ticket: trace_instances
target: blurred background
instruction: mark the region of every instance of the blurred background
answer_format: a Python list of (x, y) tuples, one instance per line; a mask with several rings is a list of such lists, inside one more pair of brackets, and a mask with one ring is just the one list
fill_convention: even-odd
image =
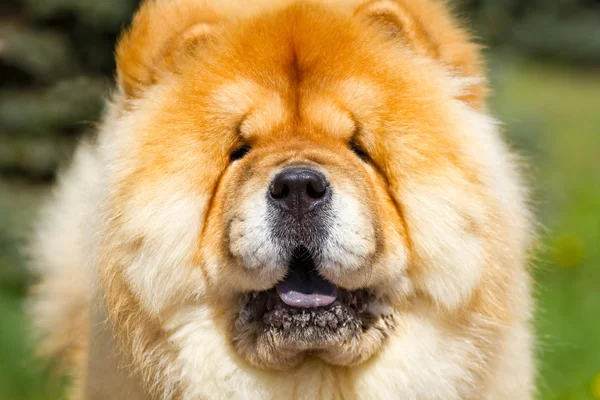
[[(503, 121), (507, 141), (528, 160), (534, 203), (543, 226), (534, 269), (538, 307), (535, 322), (538, 338), (539, 380), (539, 399), (576, 400), (600, 399), (600, 0), (454, 0), (457, 10), (487, 49), (494, 92), (491, 102), (493, 113)], [(102, 99), (109, 92), (114, 68), (112, 50), (119, 30), (128, 23), (138, 0), (1, 0), (0, 5), (0, 400), (43, 399), (61, 399), (61, 386), (33, 356), (29, 328), (23, 313), (22, 302), (31, 279), (26, 272), (19, 252), (37, 207), (46, 196), (55, 178), (57, 167), (66, 163), (78, 139), (92, 133), (102, 109)]]

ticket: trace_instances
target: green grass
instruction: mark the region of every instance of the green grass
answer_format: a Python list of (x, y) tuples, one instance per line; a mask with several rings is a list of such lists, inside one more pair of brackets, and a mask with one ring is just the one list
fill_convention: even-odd
[[(595, 73), (504, 58), (496, 56), (493, 72), (496, 94), (492, 102), (494, 113), (505, 122), (508, 140), (529, 160), (528, 174), (531, 178), (535, 205), (545, 229), (540, 232), (544, 246), (539, 253), (534, 272), (537, 284), (538, 311), (535, 323), (539, 340), (539, 400), (583, 400), (600, 399), (600, 155), (600, 70)], [(26, 279), (16, 248), (32, 215), (31, 211), (46, 188), (0, 181), (0, 297), (0, 400), (43, 399), (57, 399), (58, 392), (32, 357), (27, 325), (20, 305)]]

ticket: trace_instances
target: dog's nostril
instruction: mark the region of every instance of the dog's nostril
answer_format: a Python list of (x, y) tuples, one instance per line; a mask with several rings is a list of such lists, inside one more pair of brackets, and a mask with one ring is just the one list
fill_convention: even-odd
[(275, 181), (271, 187), (271, 191), (270, 192), (272, 197), (276, 199), (283, 199), (288, 196), (290, 191), (288, 186), (284, 183)]
[(311, 210), (317, 205), (323, 202), (328, 192), (328, 182), (324, 176), (319, 172), (312, 169), (299, 167), (288, 168), (276, 175), (271, 184), (269, 192), (271, 199), (283, 208), (297, 216), (302, 217), (307, 212)]
[(321, 198), (325, 195), (326, 191), (326, 186), (324, 182), (325, 181), (317, 181), (313, 182), (309, 182), (306, 190), (308, 195), (312, 198), (317, 199)]

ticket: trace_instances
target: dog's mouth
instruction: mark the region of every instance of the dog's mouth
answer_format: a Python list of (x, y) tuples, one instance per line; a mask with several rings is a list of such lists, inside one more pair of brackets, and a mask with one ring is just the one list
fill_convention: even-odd
[(294, 252), (285, 278), (269, 290), (249, 293), (244, 297), (236, 324), (237, 329), (242, 329), (251, 324), (257, 324), (264, 329), (278, 332), (283, 335), (306, 341), (324, 339), (325, 335), (329, 336), (339, 333), (351, 334), (357, 329), (364, 329), (371, 318), (369, 311), (369, 305), (375, 298), (371, 292), (365, 289), (351, 291), (337, 286), (323, 278), (317, 271), (313, 257), (305, 247), (298, 247)]
[(275, 289), (280, 300), (286, 305), (295, 308), (300, 308), (305, 309), (326, 307), (332, 304), (337, 298), (341, 291), (334, 285), (326, 280), (317, 273), (313, 260), (309, 253), (302, 248), (298, 248), (295, 252), (287, 274), (284, 280), (276, 284)]

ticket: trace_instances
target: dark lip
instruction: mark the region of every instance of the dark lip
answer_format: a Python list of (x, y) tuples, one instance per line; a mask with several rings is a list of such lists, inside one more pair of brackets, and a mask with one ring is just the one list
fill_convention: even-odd
[[(374, 296), (366, 289), (348, 290), (338, 286), (322, 277), (316, 266), (312, 252), (305, 245), (297, 245), (293, 251), (288, 266), (288, 271), (285, 277), (274, 285), (272, 288), (262, 291), (249, 293), (249, 297), (245, 297), (247, 301), (259, 301), (264, 300), (267, 311), (277, 308), (288, 307), (292, 309), (296, 308), (300, 309), (305, 307), (297, 307), (286, 304), (281, 298), (279, 291), (280, 285), (287, 282), (295, 275), (302, 275), (307, 279), (311, 280), (311, 284), (316, 284), (318, 289), (334, 289), (337, 293), (335, 301), (351, 308), (355, 311), (360, 313), (365, 311), (366, 306), (370, 300), (374, 300)], [(328, 306), (315, 308), (327, 308)]]
[(358, 326), (368, 326), (373, 317), (368, 310), (368, 305), (375, 300), (375, 296), (366, 289), (351, 291), (341, 288), (339, 289), (337, 299), (330, 305), (326, 307), (310, 308), (300, 308), (287, 305), (282, 301), (274, 288), (264, 291), (248, 293), (243, 299), (235, 326), (239, 330), (243, 330), (248, 324), (257, 323), (264, 328), (287, 329), (292, 327), (303, 329), (311, 325), (315, 328), (325, 329), (331, 332), (351, 324)]
[[(277, 287), (285, 278), (273, 287), (267, 290), (251, 292), (243, 296), (236, 324), (237, 329), (243, 329), (248, 323), (257, 323), (266, 328), (288, 329), (291, 325), (297, 328), (304, 328), (311, 325), (315, 328), (321, 328), (333, 331), (350, 323), (359, 326), (370, 320), (369, 304), (376, 300), (375, 295), (369, 290), (365, 288), (354, 290), (349, 290), (330, 283), (337, 291), (337, 296), (334, 301), (326, 306), (312, 307), (296, 307), (285, 303), (278, 292)], [(299, 246), (294, 251), (289, 264), (290, 269), (306, 263), (312, 257), (309, 251), (303, 246)], [(314, 266), (310, 273), (318, 274)], [(301, 267), (306, 271), (307, 266), (303, 265)]]

